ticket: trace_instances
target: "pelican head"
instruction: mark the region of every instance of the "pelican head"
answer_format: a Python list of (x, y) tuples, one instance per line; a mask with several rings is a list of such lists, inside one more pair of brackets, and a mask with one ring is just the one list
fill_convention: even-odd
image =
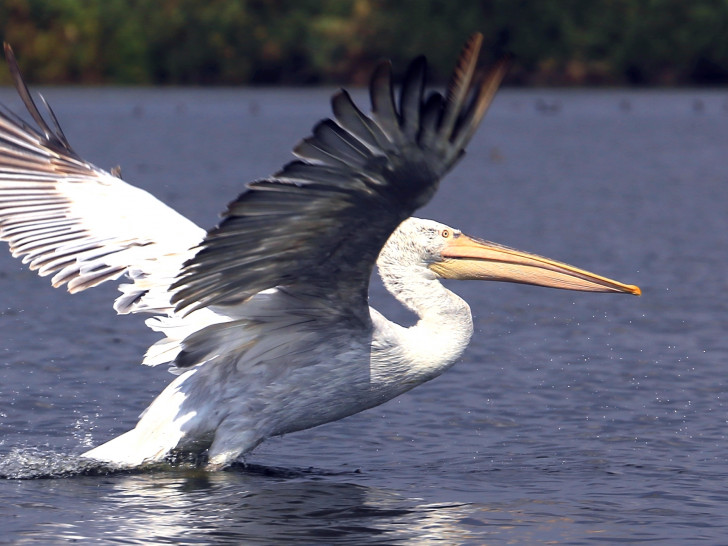
[(392, 235), (383, 249), (378, 262), (381, 267), (388, 267), (394, 260), (400, 264), (418, 262), (439, 279), (506, 281), (562, 289), (593, 292), (608, 292), (641, 295), (639, 287), (622, 283), (555, 260), (468, 236), (457, 229), (434, 221), (417, 218), (409, 218), (403, 222)]

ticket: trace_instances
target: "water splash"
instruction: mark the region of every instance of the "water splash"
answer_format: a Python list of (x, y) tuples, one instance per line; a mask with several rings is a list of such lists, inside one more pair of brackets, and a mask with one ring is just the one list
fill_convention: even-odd
[(76, 455), (70, 455), (56, 451), (33, 447), (15, 447), (0, 457), (0, 479), (16, 479), (20, 480), (37, 479), (63, 478), (82, 475), (105, 475), (121, 471), (120, 469)]
[[(132, 474), (159, 471), (183, 471), (204, 470), (204, 458), (173, 456), (165, 462), (146, 465), (132, 469), (101, 462), (75, 455), (71, 455), (50, 448), (28, 447), (12, 447), (8, 453), (0, 455), (0, 479), (15, 480), (24, 480), (70, 478), (78, 476), (102, 476), (121, 473)], [(225, 471), (285, 479), (308, 477), (318, 475), (333, 475), (350, 474), (353, 472), (328, 472), (311, 467), (307, 468), (288, 468), (247, 463), (241, 460), (232, 464)], [(354, 471), (354, 475), (360, 472)]]

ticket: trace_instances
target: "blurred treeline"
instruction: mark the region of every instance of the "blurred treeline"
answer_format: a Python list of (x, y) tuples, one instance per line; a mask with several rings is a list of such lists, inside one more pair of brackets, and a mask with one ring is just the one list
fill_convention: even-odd
[[(183, 84), (303, 84), (363, 82), (376, 61), (387, 56), (401, 67), (416, 54), (425, 53), (439, 76), (446, 75), (464, 39), (476, 29), (484, 33), (488, 61), (508, 51), (516, 58), (509, 77), (513, 85), (714, 85), (728, 83), (728, 0), (195, 0), (0, 0), (0, 37), (11, 44), (29, 81), (47, 83)], [(0, 70), (0, 82), (9, 82), (6, 70)]]

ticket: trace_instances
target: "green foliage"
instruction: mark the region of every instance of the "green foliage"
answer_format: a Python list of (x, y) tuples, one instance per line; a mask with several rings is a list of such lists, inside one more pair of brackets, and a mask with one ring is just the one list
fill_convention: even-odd
[[(413, 56), (426, 52), (436, 75), (445, 76), (463, 40), (476, 29), (484, 33), (490, 61), (508, 50), (516, 56), (510, 82), (527, 85), (638, 84), (715, 84), (728, 82), (728, 0), (406, 0), (0, 0), (0, 35), (14, 47), (28, 80), (46, 83), (186, 84), (270, 84), (363, 83), (378, 59), (388, 57), (401, 67)], [(0, 81), (9, 81), (3, 72)]]

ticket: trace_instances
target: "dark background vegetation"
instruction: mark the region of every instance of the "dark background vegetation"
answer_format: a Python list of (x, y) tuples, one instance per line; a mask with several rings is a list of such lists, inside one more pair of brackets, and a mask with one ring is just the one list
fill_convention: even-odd
[[(484, 33), (488, 57), (494, 58), (506, 51), (514, 54), (515, 62), (509, 76), (511, 85), (716, 85), (728, 83), (728, 0), (201, 0), (0, 0), (0, 37), (13, 45), (27, 78), (36, 83), (183, 84), (283, 84), (362, 83), (376, 61), (385, 56), (401, 64), (417, 54), (426, 53), (439, 76), (446, 74), (463, 40), (476, 29)], [(7, 72), (1, 71), (0, 82), (8, 82)]]

